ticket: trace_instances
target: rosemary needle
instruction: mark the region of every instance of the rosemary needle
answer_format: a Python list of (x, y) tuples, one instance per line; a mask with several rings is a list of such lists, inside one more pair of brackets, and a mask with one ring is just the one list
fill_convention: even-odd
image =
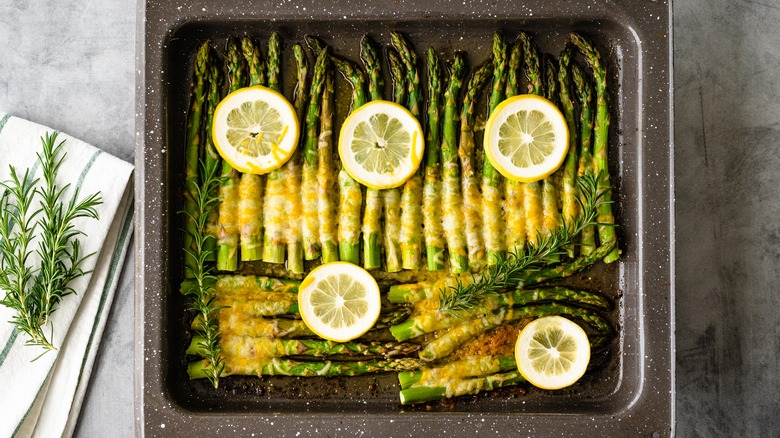
[[(43, 331), (49, 324), (51, 314), (56, 311), (64, 297), (77, 292), (70, 286), (71, 281), (88, 273), (81, 268), (82, 263), (95, 253), (81, 255), (80, 237), (87, 235), (75, 227), (74, 220), (81, 218), (99, 219), (95, 207), (103, 202), (97, 192), (79, 200), (79, 188), (75, 189), (70, 200), (63, 200), (64, 192), (70, 185), (58, 186), (55, 178), (66, 155), (62, 150), (64, 141), (56, 143), (57, 133), (46, 134), (42, 139), (43, 150), (37, 156), (43, 175), (42, 179), (32, 179), (29, 169), (21, 176), (15, 167), (10, 166), (10, 179), (0, 183), (4, 191), (0, 199), (0, 288), (6, 293), (0, 303), (16, 312), (11, 321), (20, 331), (28, 335), (27, 345), (44, 347), (45, 352), (57, 349), (52, 343), (53, 326), (47, 336)], [(37, 255), (40, 261), (33, 261), (32, 254)]]
[(486, 297), (495, 295), (509, 287), (513, 287), (522, 282), (527, 271), (538, 269), (553, 257), (564, 254), (563, 248), (572, 243), (572, 239), (584, 228), (595, 223), (599, 206), (607, 201), (602, 200), (605, 191), (599, 191), (599, 179), (607, 177), (602, 174), (596, 176), (592, 173), (587, 173), (577, 180), (582, 198), (579, 202), (583, 213), (570, 224), (565, 223), (556, 231), (546, 236), (539, 236), (537, 245), (529, 245), (520, 253), (509, 253), (506, 259), (498, 259), (496, 264), (489, 266), (484, 274), (476, 278), (470, 283), (465, 285), (459, 281), (457, 285), (449, 287), (449, 291), (442, 289), (439, 296), (439, 309), (443, 312), (455, 313), (472, 308), (480, 303)]

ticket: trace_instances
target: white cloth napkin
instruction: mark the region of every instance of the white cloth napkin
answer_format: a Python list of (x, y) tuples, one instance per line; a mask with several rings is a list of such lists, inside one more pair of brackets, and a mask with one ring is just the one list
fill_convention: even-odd
[[(65, 140), (64, 150), (67, 154), (56, 177), (58, 185), (71, 184), (63, 199), (69, 199), (75, 187), (80, 187), (80, 197), (99, 191), (103, 203), (97, 207), (99, 220), (85, 219), (75, 226), (87, 233), (81, 239), (83, 254), (95, 253), (82, 266), (88, 274), (73, 281), (71, 285), (78, 293), (64, 297), (59, 308), (52, 316), (53, 335), (50, 341), (59, 349), (47, 353), (33, 361), (43, 350), (39, 347), (25, 346), (26, 335), (16, 331), (8, 321), (14, 316), (12, 310), (0, 305), (0, 417), (0, 437), (47, 437), (70, 436), (74, 429), (111, 304), (132, 231), (133, 209), (132, 165), (74, 138), (60, 133), (58, 141)], [(22, 172), (29, 167), (36, 177), (41, 177), (35, 154), (41, 151), (41, 136), (55, 130), (0, 112), (0, 180), (7, 180), (10, 164)]]

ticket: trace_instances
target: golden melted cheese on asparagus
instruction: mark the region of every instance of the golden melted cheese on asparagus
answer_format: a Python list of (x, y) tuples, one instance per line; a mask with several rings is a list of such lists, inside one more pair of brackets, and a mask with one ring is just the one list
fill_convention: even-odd
[(339, 197), (338, 216), (339, 220), (338, 231), (339, 241), (351, 244), (357, 244), (360, 232), (362, 195), (359, 184), (348, 174), (343, 170), (338, 173), (339, 191)]
[(450, 254), (455, 254), (463, 256), (467, 256), (466, 247), (462, 203), (461, 195), (460, 191), (458, 174), (458, 165), (457, 160), (445, 163), (443, 173), (442, 208), (443, 226), (448, 247)]
[(263, 214), (265, 221), (266, 234), (269, 238), (271, 244), (286, 244), (284, 228), (288, 218), (285, 212), (287, 206), (285, 185), (286, 179), (282, 168), (268, 174), (266, 189), (266, 195), (263, 210)]
[(263, 217), (262, 213), (263, 203), (263, 181), (261, 176), (253, 174), (242, 174), (238, 186), (238, 227), (241, 247), (244, 252), (248, 249), (260, 248), (262, 245), (262, 237)]

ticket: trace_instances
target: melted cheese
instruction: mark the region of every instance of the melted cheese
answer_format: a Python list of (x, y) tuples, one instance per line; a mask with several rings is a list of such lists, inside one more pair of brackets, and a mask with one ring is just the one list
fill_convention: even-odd
[(518, 254), (522, 253), (526, 239), (526, 219), (524, 210), (523, 193), (523, 188), (521, 184), (513, 181), (507, 181), (506, 188), (505, 213), (506, 225), (506, 246), (508, 250)]
[(359, 185), (344, 171), (340, 171), (338, 176), (339, 188), (339, 196), (338, 217), (339, 219), (338, 232), (339, 241), (354, 244), (358, 242), (360, 233), (362, 194)]

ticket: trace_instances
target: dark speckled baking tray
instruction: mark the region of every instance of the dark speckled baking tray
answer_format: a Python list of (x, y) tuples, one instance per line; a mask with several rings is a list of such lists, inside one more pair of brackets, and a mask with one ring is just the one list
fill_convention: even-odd
[[(673, 336), (673, 192), (671, 100), (671, 4), (658, 0), (553, 0), (458, 2), (426, 0), (372, 2), (361, 0), (259, 2), (248, 0), (226, 2), (154, 0), (139, 3), (137, 107), (137, 218), (136, 343), (136, 413), (138, 434), (152, 436), (270, 435), (277, 436), (551, 436), (670, 436), (674, 431)], [(579, 31), (595, 40), (606, 56), (610, 71), (610, 91), (613, 97), (613, 124), (610, 141), (610, 165), (618, 196), (618, 216), (623, 254), (620, 263), (592, 270), (572, 281), (586, 282), (612, 294), (620, 304), (613, 321), (621, 328), (607, 367), (566, 391), (503, 391), (499, 397), (477, 397), (458, 401), (452, 412), (400, 408), (393, 375), (348, 379), (226, 378), (217, 391), (187, 379), (183, 359), (184, 341), (183, 304), (176, 285), (182, 269), (177, 227), (183, 153), (183, 140), (191, 65), (196, 45), (207, 38), (220, 42), (230, 35), (253, 34), (265, 39), (272, 29), (281, 31), (286, 41), (299, 41), (304, 33), (320, 35), (345, 55), (356, 59), (357, 40), (367, 31), (385, 44), (390, 29), (406, 32), (421, 51), (430, 44), (449, 56), (454, 50), (467, 50), (473, 63), (488, 57), (492, 31), (499, 30), (509, 38), (521, 29), (535, 34), (543, 50), (558, 54), (569, 31)], [(292, 80), (285, 81), (289, 95)]]

